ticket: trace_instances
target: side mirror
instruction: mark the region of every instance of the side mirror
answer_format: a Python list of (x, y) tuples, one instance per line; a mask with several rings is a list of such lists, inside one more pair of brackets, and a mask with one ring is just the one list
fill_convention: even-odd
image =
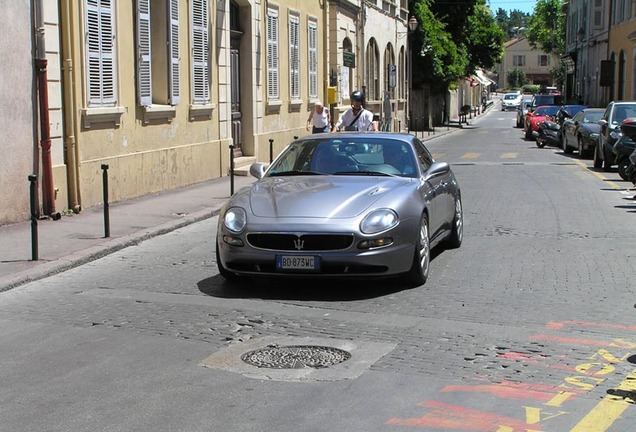
[(432, 178), (438, 176), (446, 174), (450, 172), (450, 165), (445, 162), (434, 162), (425, 173), (425, 177), (424, 180), (427, 181)]
[(265, 165), (262, 163), (253, 163), (250, 167), (250, 175), (258, 179), (262, 179), (264, 175), (266, 170)]

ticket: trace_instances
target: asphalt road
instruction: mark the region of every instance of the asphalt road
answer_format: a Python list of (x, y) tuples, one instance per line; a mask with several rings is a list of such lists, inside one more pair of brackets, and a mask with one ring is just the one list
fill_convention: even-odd
[[(514, 127), (515, 113), (493, 109), (476, 124), (426, 143), (437, 159), (450, 162), (462, 187), (465, 216), (465, 243), (457, 250), (436, 250), (427, 284), (410, 290), (396, 281), (362, 282), (249, 282), (229, 287), (217, 273), (214, 256), (215, 219), (196, 223), (69, 271), (0, 294), (0, 431), (366, 431), (620, 432), (632, 430), (636, 417), (635, 240), (636, 203), (616, 172), (605, 173), (591, 169), (591, 162), (549, 147), (539, 149)], [(313, 359), (322, 355), (323, 368), (274, 369), (258, 367), (239, 358), (256, 351), (255, 361), (272, 361), (269, 351), (288, 346), (307, 346)]]

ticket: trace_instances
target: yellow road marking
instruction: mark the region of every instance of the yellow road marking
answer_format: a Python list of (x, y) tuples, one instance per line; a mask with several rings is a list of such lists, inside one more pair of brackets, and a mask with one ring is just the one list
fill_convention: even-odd
[(607, 396), (590, 411), (570, 432), (605, 432), (623, 412), (630, 406), (634, 406), (634, 393), (636, 390), (636, 370), (635, 370), (623, 380), (616, 389), (613, 394)]
[(505, 159), (512, 159), (517, 157), (518, 155), (518, 153), (516, 152), (511, 152), (507, 153), (503, 153), (500, 157), (500, 158)]
[(583, 162), (576, 160), (575, 163), (585, 169), (592, 174), (603, 181), (611, 187), (615, 189), (622, 189), (618, 184), (612, 181), (608, 180), (605, 176), (598, 172), (589, 170), (588, 166)]
[(481, 153), (466, 153), (460, 158), (463, 159), (475, 159), (481, 156)]

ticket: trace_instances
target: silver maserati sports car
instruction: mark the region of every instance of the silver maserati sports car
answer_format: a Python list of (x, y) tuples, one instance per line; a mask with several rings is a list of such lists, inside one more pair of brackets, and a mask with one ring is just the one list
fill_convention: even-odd
[(268, 167), (258, 162), (250, 166), (250, 173), (258, 179), (252, 186), (241, 189), (231, 197), (220, 211), (216, 243), (216, 258), (220, 274), (227, 279), (245, 276), (372, 278), (403, 275), (411, 284), (422, 285), (428, 277), (431, 248), (443, 242), (447, 247), (458, 248), (463, 240), (463, 216), (460, 187), (448, 163), (435, 161), (421, 141), (411, 134), (372, 132), (342, 132), (330, 134), (315, 134), (302, 137), (290, 143)]

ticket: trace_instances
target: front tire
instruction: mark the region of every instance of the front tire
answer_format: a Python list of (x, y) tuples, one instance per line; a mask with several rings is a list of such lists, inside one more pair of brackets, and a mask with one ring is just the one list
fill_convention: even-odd
[(601, 168), (603, 164), (603, 160), (600, 158), (600, 154), (598, 146), (598, 142), (595, 146), (594, 150), (593, 163), (594, 168)]
[(462, 197), (458, 196), (455, 202), (455, 212), (452, 224), (451, 234), (447, 242), (447, 246), (450, 248), (458, 248), (461, 246), (463, 239), (463, 212), (461, 198)]
[(415, 248), (412, 266), (407, 276), (408, 281), (417, 286), (425, 284), (428, 278), (430, 263), (430, 247), (428, 225), (428, 219), (426, 215), (422, 215), (418, 236), (418, 240)]
[(631, 163), (628, 157), (625, 157), (621, 160), (617, 161), (618, 169), (618, 173), (622, 180), (627, 181), (629, 178), (628, 170), (631, 164)]
[(568, 141), (566, 136), (563, 136), (562, 139), (562, 148), (564, 153), (567, 154), (572, 154), (574, 150), (572, 147), (568, 146)]
[(611, 171), (612, 161), (612, 157), (611, 153), (609, 156), (607, 152), (604, 152), (603, 170), (606, 172), (610, 172)]

